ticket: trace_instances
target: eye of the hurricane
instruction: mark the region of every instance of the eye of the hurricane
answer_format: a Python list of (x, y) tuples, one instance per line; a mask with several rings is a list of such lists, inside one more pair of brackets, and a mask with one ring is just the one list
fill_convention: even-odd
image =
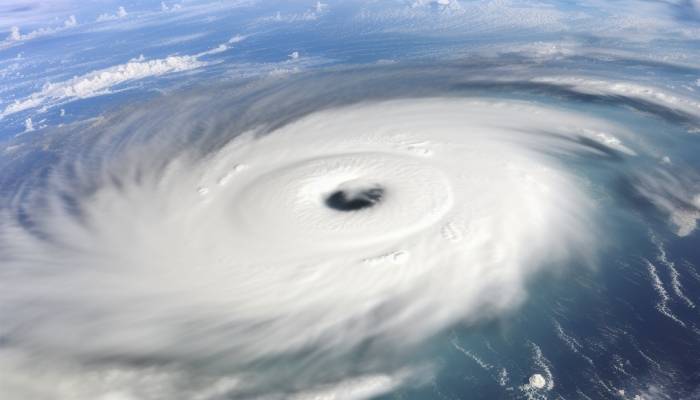
[(365, 187), (340, 188), (329, 194), (325, 200), (325, 204), (332, 209), (345, 212), (356, 211), (372, 207), (381, 202), (385, 192), (383, 188), (377, 186)]

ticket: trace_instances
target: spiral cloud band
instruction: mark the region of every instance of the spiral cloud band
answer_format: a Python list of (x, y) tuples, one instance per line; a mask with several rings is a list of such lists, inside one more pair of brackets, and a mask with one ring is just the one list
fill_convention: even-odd
[[(364, 398), (392, 389), (412, 374), (395, 363), (402, 351), (462, 320), (470, 324), (513, 311), (526, 297), (528, 283), (540, 272), (554, 269), (569, 260), (593, 259), (598, 245), (595, 225), (598, 215), (589, 182), (566, 165), (583, 157), (635, 157), (626, 128), (608, 120), (543, 102), (419, 92), (408, 97), (404, 87), (364, 102), (352, 98), (322, 107), (311, 105), (298, 115), (284, 115), (285, 104), (293, 104), (299, 93), (283, 86), (267, 121), (246, 118), (246, 109), (236, 110), (238, 123), (220, 118), (230, 104), (215, 101), (210, 119), (193, 117), (207, 95), (196, 91), (155, 104), (150, 112), (131, 109), (80, 128), (86, 137), (69, 136), (55, 147), (107, 146), (114, 151), (106, 160), (80, 156), (77, 162), (57, 161), (49, 171), (38, 171), (31, 182), (17, 185), (0, 232), (5, 267), (0, 280), (0, 334), (11, 345), (0, 371), (8, 371), (6, 387), (21, 387), (36, 353), (63, 371), (81, 371), (94, 364), (93, 377), (70, 390), (70, 372), (33, 371), (60, 398), (82, 398), (117, 392), (123, 398), (213, 398), (297, 395), (304, 399), (300, 382), (320, 393), (349, 376), (366, 386), (349, 390), (346, 398)], [(290, 356), (302, 355), (307, 376), (290, 378), (281, 370), (277, 378), (255, 376), (253, 370), (271, 361), (278, 367)], [(362, 371), (331, 361), (351, 357), (362, 349), (369, 349)], [(266, 108), (268, 98), (255, 98), (249, 107)], [(161, 391), (155, 394), (145, 390), (156, 380)], [(134, 397), (112, 390), (122, 384)]]

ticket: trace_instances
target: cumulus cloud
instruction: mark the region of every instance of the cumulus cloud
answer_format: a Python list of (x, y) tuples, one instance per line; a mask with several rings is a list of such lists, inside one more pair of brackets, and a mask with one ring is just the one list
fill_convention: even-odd
[(326, 3), (322, 3), (321, 1), (317, 1), (315, 6), (315, 10), (317, 13), (321, 13), (322, 12), (328, 8), (328, 4)]
[(165, 12), (169, 11), (173, 11), (177, 10), (181, 8), (181, 5), (179, 4), (173, 4), (172, 6), (168, 6), (165, 2), (162, 1), (160, 4), (161, 8), (161, 11)]
[(313, 21), (319, 18), (329, 10), (328, 4), (317, 1), (313, 7), (301, 13), (294, 13), (284, 14), (278, 11), (272, 16), (261, 18), (261, 21), (282, 22), (294, 22)]
[[(42, 28), (31, 31), (25, 34), (22, 34), (19, 26), (11, 26), (9, 34), (4, 42), (5, 45), (10, 44), (13, 42), (17, 42), (29, 40), (44, 36), (46, 36), (57, 33), (65, 29), (77, 27), (78, 23), (75, 15), (71, 15), (64, 21), (63, 26)], [(1, 46), (4, 43), (0, 43)]]
[(14, 25), (11, 29), (10, 35), (8, 36), (8, 40), (17, 41), (21, 40), (22, 38), (19, 27), (15, 26)]
[(115, 20), (126, 17), (128, 14), (126, 10), (123, 6), (119, 6), (115, 14), (111, 14), (105, 13), (98, 16), (96, 20), (98, 22), (108, 21)]
[(461, 10), (462, 8), (458, 0), (415, 0), (410, 6), (414, 8), (421, 7), (434, 7), (443, 10), (451, 10), (455, 11), (457, 10)]
[(25, 119), (25, 132), (29, 132), (34, 131), (34, 128), (32, 119), (28, 117), (28, 118)]
[(73, 27), (77, 26), (77, 20), (75, 16), (73, 15), (72, 15), (64, 22), (64, 26), (67, 27)]
[(79, 98), (86, 98), (108, 93), (110, 88), (116, 85), (135, 80), (195, 69), (207, 65), (195, 56), (170, 56), (162, 59), (146, 60), (142, 57), (132, 60), (127, 63), (95, 71), (64, 81), (53, 83), (48, 83), (39, 91), (22, 100), (17, 100), (5, 108), (0, 114), (0, 118), (18, 112), (37, 107), (56, 105), (67, 100)]
[(407, 32), (422, 32), (426, 30), (445, 32), (494, 33), (501, 35), (507, 31), (527, 28), (536, 29), (542, 32), (548, 32), (566, 29), (567, 14), (554, 7), (541, 3), (517, 3), (510, 0), (497, 0), (461, 2), (454, 0), (412, 0), (398, 3), (404, 7), (386, 7), (386, 3), (370, 3), (365, 6), (356, 18), (363, 21), (371, 21), (386, 25), (388, 30)]

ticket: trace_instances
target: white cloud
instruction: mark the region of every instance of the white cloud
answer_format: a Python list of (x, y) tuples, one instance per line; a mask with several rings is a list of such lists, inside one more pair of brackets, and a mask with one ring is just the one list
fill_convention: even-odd
[(32, 108), (43, 106), (51, 106), (69, 99), (86, 98), (108, 93), (110, 88), (119, 84), (135, 80), (198, 68), (207, 64), (198, 60), (196, 56), (171, 56), (161, 59), (146, 61), (142, 56), (127, 63), (95, 71), (60, 82), (47, 84), (39, 91), (22, 100), (18, 100), (8, 106), (0, 114), (0, 118), (18, 112)]
[(169, 11), (173, 11), (177, 10), (181, 8), (181, 5), (179, 4), (175, 4), (169, 7), (166, 3), (162, 1), (160, 4), (161, 7), (161, 11), (165, 11), (163, 12)]
[(578, 77), (544, 77), (533, 79), (536, 82), (551, 83), (559, 85), (571, 87), (580, 92), (592, 94), (611, 94), (644, 99), (644, 100), (683, 111), (695, 115), (700, 115), (700, 102), (682, 96), (678, 94), (669, 92), (663, 89), (630, 82), (601, 80)]
[(65, 21), (64, 22), (64, 26), (67, 27), (73, 27), (77, 26), (77, 21), (75, 16), (73, 15), (72, 15)]
[[(228, 42), (229, 44), (233, 44), (238, 43), (243, 41), (248, 37), (238, 34), (229, 39)], [(700, 84), (700, 79), (699, 82)]]
[[(549, 158), (532, 153), (533, 140), (547, 145), (551, 137), (524, 137), (521, 130), (538, 131), (556, 126), (581, 126), (599, 131), (607, 123), (580, 115), (517, 102), (435, 99), (375, 103), (316, 113), (265, 136), (240, 135), (199, 163), (186, 151), (179, 158), (163, 152), (154, 155), (139, 143), (119, 161), (120, 183), (111, 180), (111, 169), (100, 175), (110, 180), (79, 204), (85, 217), (74, 216), (52, 197), (77, 184), (57, 178), (47, 201), (52, 206), (41, 217), (43, 232), (60, 243), (37, 238), (22, 227), (0, 226), (0, 234), (11, 239), (7, 246), (9, 269), (30, 272), (3, 277), (1, 298), (10, 312), (0, 314), (6, 330), (23, 335), (21, 345), (31, 350), (49, 348), (78, 359), (108, 358), (112, 355), (168, 357), (175, 365), (214, 359), (244, 365), (298, 354), (301, 349), (316, 348), (306, 376), (324, 376), (323, 382), (300, 382), (301, 392), (271, 398), (373, 399), (403, 382), (385, 374), (353, 376), (356, 366), (336, 362), (372, 340), (389, 353), (416, 343), (463, 319), (474, 321), (491, 317), (520, 304), (526, 294), (526, 281), (545, 265), (558, 266), (570, 255), (579, 259), (591, 254), (595, 233), (595, 210), (583, 185)], [(328, 213), (317, 200), (330, 189), (357, 176), (371, 176), (397, 192), (380, 211), (362, 216)], [(188, 132), (193, 117), (212, 105), (210, 91), (194, 99), (179, 98), (177, 108), (133, 109), (125, 125), (136, 134), (167, 135), (172, 127)], [(381, 267), (363, 261), (391, 249), (404, 255)], [(218, 105), (203, 135), (220, 133)], [(235, 165), (251, 165), (222, 186), (219, 181), (236, 169)], [(207, 328), (197, 331), (197, 341), (187, 340), (192, 334), (179, 328), (198, 324)], [(193, 396), (142, 395), (134, 391), (133, 398), (197, 398)], [(366, 365), (382, 368), (383, 354), (374, 353)], [(100, 394), (121, 390), (114, 378)], [(332, 363), (340, 368), (325, 378), (323, 368)], [(417, 146), (435, 150), (434, 156), (414, 152)], [(43, 274), (37, 266), (50, 265), (57, 274)], [(0, 377), (17, 370), (11, 365), (3, 370), (0, 356)], [(158, 390), (164, 386), (150, 380), (146, 387)], [(399, 283), (393, 262), (402, 263)], [(245, 397), (226, 393), (209, 399)], [(168, 171), (153, 167), (167, 160)], [(463, 157), (466, 147), (475, 149), (471, 157)], [(204, 199), (198, 192), (201, 187), (210, 190)], [(61, 374), (68, 368), (43, 368)], [(33, 380), (36, 375), (23, 370), (21, 375)], [(260, 296), (261, 291), (282, 294), (278, 296)], [(490, 179), (484, 180), (480, 171), (489, 171)], [(207, 273), (187, 266), (203, 266)], [(331, 384), (337, 374), (343, 381)], [(332, 220), (316, 223), (321, 216)]]
[(116, 14), (110, 14), (106, 13), (99, 15), (97, 19), (95, 20), (98, 22), (109, 21), (118, 19), (126, 17), (128, 14), (124, 7), (120, 6), (117, 10)]
[(288, 55), (292, 60), (296, 60), (299, 59), (300, 55), (298, 51), (295, 51)]
[(360, 376), (347, 379), (343, 381), (308, 390), (303, 392), (297, 393), (289, 397), (291, 400), (309, 400), (326, 399), (349, 400), (363, 400), (373, 398), (389, 392), (398, 387), (410, 378), (416, 378), (409, 375), (414, 371), (405, 370), (393, 375), (380, 374)]
[(432, 7), (436, 7), (441, 9), (450, 10), (461, 10), (461, 4), (456, 0), (415, 0), (411, 7), (426, 7), (424, 6)]
[(328, 4), (320, 2), (322, 1), (317, 1), (315, 7), (315, 11), (318, 13), (322, 13), (326, 8), (327, 10)]
[(59, 32), (65, 29), (73, 28), (78, 25), (76, 17), (74, 15), (70, 15), (64, 22), (62, 27), (50, 27), (37, 29), (25, 34), (22, 34), (19, 26), (12, 26), (10, 29), (10, 33), (3, 43), (0, 43), (0, 48), (3, 48), (2, 44), (10, 44), (14, 42), (29, 40), (39, 37), (48, 35)]
[(238, 43), (245, 40), (245, 36), (237, 35), (227, 41), (227, 43), (222, 43), (215, 47), (195, 55), (196, 58), (203, 56), (221, 53), (226, 51), (230, 49), (232, 44)]
[(550, 5), (537, 2), (518, 2), (511, 0), (492, 0), (460, 2), (453, 0), (405, 0), (402, 7), (387, 7), (383, 2), (369, 3), (354, 17), (363, 22), (375, 23), (383, 26), (383, 31), (414, 33), (428, 31), (432, 34), (449, 32), (490, 33), (502, 35), (510, 30), (533, 29), (539, 32), (550, 32), (570, 29), (570, 15)]
[(18, 41), (22, 39), (21, 33), (20, 32), (19, 27), (15, 26), (14, 25), (11, 29), (11, 32), (7, 40)]
[(197, 54), (196, 57), (200, 57), (202, 56), (216, 54), (221, 53), (229, 49), (229, 46), (225, 44), (221, 44), (216, 47), (206, 51)]
[(34, 131), (33, 123), (31, 117), (30, 119), (29, 117), (25, 119), (25, 132), (29, 132)]
[(292, 22), (311, 21), (316, 20), (320, 17), (327, 12), (328, 5), (317, 0), (315, 6), (301, 13), (282, 14), (282, 13), (278, 11), (272, 16), (262, 18), (261, 21), (284, 22)]
[(218, 46), (197, 54), (194, 57), (198, 58), (202, 56), (210, 55), (215, 54), (222, 53), (230, 49), (232, 44), (238, 43), (245, 40), (245, 36), (237, 35), (230, 39), (225, 43), (219, 44)]

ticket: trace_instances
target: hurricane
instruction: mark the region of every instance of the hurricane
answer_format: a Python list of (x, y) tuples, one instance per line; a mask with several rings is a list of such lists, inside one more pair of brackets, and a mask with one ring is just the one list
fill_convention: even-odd
[[(700, 104), (696, 40), (697, 4), (641, 2), (635, 18), (663, 8), (665, 26), (634, 25), (616, 33), (618, 42), (604, 45), (594, 31), (597, 12), (617, 25), (616, 10), (605, 5), (515, 4), (508, 2), (459, 2), (451, 1), (375, 5), (353, 2), (307, 5), (190, 2), (80, 8), (70, 2), (6, 9), (9, 36), (0, 46), (0, 108), (0, 393), (10, 399), (99, 399), (103, 400), (222, 399), (694, 399), (700, 392), (697, 370), (700, 366), (700, 257), (696, 227), (700, 214)], [(97, 57), (88, 43), (95, 38), (132, 58), (115, 66), (82, 60), (88, 71), (41, 75), (28, 62), (64, 65), (43, 43), (74, 51), (69, 59)], [(38, 26), (65, 14), (66, 23), (25, 33), (18, 25)], [(684, 56), (664, 56), (664, 40)], [(112, 42), (112, 29), (133, 42)], [(657, 58), (643, 59), (642, 52), (652, 49)], [(153, 35), (154, 45), (136, 40)]]

